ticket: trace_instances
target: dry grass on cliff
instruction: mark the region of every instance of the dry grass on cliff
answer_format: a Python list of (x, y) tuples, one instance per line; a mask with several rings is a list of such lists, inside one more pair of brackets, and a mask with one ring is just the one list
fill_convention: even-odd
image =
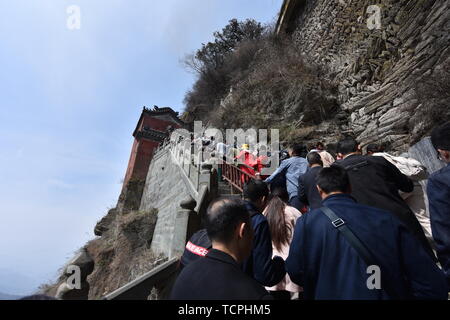
[(151, 251), (150, 246), (153, 235), (154, 228), (156, 224), (157, 210), (156, 209), (145, 212), (137, 211), (131, 212), (125, 215), (118, 215), (112, 229), (107, 232), (100, 238), (91, 241), (85, 246), (95, 262), (95, 267), (94, 271), (88, 278), (91, 288), (89, 295), (91, 299), (96, 299), (119, 288), (130, 281), (151, 270), (158, 261), (160, 257), (155, 256)]
[[(264, 41), (249, 70), (234, 86), (232, 95), (213, 125), (231, 127), (282, 128), (300, 122), (307, 127), (313, 126), (328, 118), (332, 117), (337, 109), (337, 104), (335, 98), (336, 91), (333, 83), (326, 79), (326, 70), (322, 70), (319, 66), (307, 62), (292, 45), (288, 39), (275, 39), (269, 38)], [(289, 141), (290, 132), (281, 130), (281, 139)]]
[[(336, 100), (337, 88), (333, 81), (328, 78), (329, 71), (311, 61), (306, 61), (290, 38), (275, 37), (272, 33), (268, 32), (260, 38), (240, 43), (234, 51), (230, 53), (221, 69), (214, 72), (222, 74), (213, 79), (226, 81), (220, 85), (225, 86), (227, 90), (212, 95), (214, 91), (203, 89), (207, 87), (208, 77), (202, 77), (195, 83), (193, 89), (185, 96), (187, 120), (203, 120), (218, 128), (280, 128), (298, 122), (301, 118), (303, 126), (311, 126), (333, 117), (338, 107)], [(285, 135), (280, 139), (286, 139)]]

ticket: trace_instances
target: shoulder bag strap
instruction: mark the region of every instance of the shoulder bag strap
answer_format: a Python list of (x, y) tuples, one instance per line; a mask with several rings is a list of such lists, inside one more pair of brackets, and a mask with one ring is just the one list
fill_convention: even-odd
[[(356, 250), (359, 255), (365, 262), (367, 266), (376, 265), (381, 269), (381, 265), (376, 262), (372, 255), (367, 248), (356, 236), (344, 221), (334, 213), (334, 211), (327, 207), (322, 207), (320, 210), (329, 218), (332, 224), (346, 239), (351, 246)], [(382, 289), (386, 291), (386, 293), (394, 299), (403, 299), (397, 295), (395, 290), (390, 287), (390, 281), (387, 279), (385, 274), (381, 274), (381, 279)]]

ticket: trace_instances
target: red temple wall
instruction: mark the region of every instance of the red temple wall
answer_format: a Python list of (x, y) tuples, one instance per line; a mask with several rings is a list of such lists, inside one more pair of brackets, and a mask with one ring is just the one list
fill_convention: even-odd
[[(143, 138), (134, 140), (123, 185), (124, 187), (132, 179), (136, 179), (145, 180), (147, 175), (149, 166), (153, 156), (155, 149), (159, 146), (159, 142)], [(174, 122), (156, 118), (144, 113), (142, 120), (138, 127), (137, 131), (141, 131), (145, 127), (163, 132), (166, 132), (168, 127), (171, 126), (176, 129), (181, 127), (179, 124)]]

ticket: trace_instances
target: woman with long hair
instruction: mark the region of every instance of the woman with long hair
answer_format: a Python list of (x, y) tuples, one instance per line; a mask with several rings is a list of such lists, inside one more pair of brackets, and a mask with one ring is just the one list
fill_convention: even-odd
[[(279, 256), (285, 259), (287, 259), (296, 221), (301, 216), (301, 212), (287, 204), (288, 200), (288, 195), (285, 189), (281, 188), (276, 188), (271, 193), (270, 199), (263, 213), (267, 218), (272, 240), (273, 256)], [(291, 299), (292, 295), (296, 293), (300, 293), (304, 290), (292, 282), (288, 275), (286, 274), (285, 278), (275, 286), (266, 288), (276, 300), (287, 300)]]

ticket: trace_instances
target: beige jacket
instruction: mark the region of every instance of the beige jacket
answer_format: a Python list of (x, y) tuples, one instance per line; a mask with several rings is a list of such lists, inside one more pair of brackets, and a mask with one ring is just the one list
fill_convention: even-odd
[(324, 150), (318, 152), (321, 157), (323, 163), (323, 167), (330, 167), (335, 161), (335, 160), (331, 154)]
[(379, 156), (383, 157), (397, 167), (400, 171), (414, 181), (414, 190), (410, 193), (406, 193), (400, 192), (401, 197), (402, 197), (416, 216), (422, 227), (425, 233), (425, 234), (433, 248), (435, 247), (434, 241), (432, 235), (429, 212), (427, 205), (428, 201), (426, 198), (426, 194), (424, 191), (425, 182), (428, 177), (427, 169), (422, 164), (416, 160), (411, 158), (396, 157), (386, 153), (376, 153), (372, 156)]

